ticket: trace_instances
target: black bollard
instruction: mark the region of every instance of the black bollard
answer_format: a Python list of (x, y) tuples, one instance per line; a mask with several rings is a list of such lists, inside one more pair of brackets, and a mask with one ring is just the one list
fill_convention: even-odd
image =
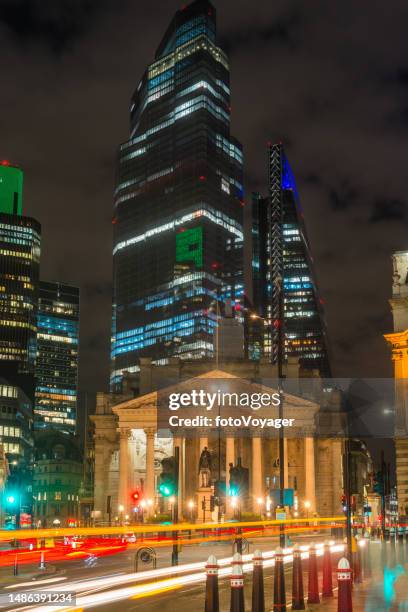
[(305, 610), (303, 582), (302, 565), (301, 551), (299, 547), (295, 546), (293, 553), (293, 565), (292, 588), (292, 610)]
[(254, 552), (253, 559), (253, 575), (252, 598), (252, 612), (265, 612), (264, 580), (263, 571), (263, 561), (262, 552), (258, 550)]
[(231, 576), (230, 582), (231, 586), (230, 612), (245, 612), (244, 601), (244, 583), (242, 566), (236, 565), (234, 568), (234, 572)]
[(313, 543), (309, 548), (308, 575), (308, 595), (307, 604), (316, 604), (320, 603), (320, 600), (318, 584), (318, 569), (317, 564), (316, 549)]
[(206, 568), (206, 581), (205, 604), (205, 612), (219, 612), (219, 601), (218, 578), (218, 565), (216, 557), (211, 554), (207, 561)]
[(274, 601), (273, 612), (286, 612), (286, 597), (285, 582), (283, 562), (283, 553), (282, 548), (278, 547), (275, 552), (274, 584)]

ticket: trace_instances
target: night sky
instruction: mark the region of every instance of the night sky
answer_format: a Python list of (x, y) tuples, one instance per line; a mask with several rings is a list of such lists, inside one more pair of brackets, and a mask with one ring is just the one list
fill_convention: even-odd
[[(393, 369), (382, 333), (392, 330), (388, 302), (392, 283), (391, 252), (408, 248), (408, 221), (406, 172), (408, 125), (408, 4), (403, 0), (388, 3), (370, 0), (293, 1), (289, 0), (221, 0), (217, 1), (219, 41), (229, 54), (231, 66), (232, 130), (244, 145), (246, 191), (265, 190), (267, 173), (266, 141), (283, 140), (296, 176), (326, 312), (333, 355), (333, 369), (336, 376), (390, 376)], [(42, 278), (80, 285), (82, 293), (80, 373), (82, 391), (106, 390), (108, 382), (112, 260), (112, 208), (116, 146), (127, 139), (129, 99), (146, 65), (152, 61), (155, 50), (174, 12), (181, 6), (173, 0), (0, 0), (1, 89), (0, 100), (0, 156), (20, 165), (25, 170), (24, 212), (43, 223)]]

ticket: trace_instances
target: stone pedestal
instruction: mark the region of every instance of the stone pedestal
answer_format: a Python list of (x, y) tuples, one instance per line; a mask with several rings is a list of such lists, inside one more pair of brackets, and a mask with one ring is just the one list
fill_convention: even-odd
[[(210, 512), (210, 498), (214, 495), (214, 491), (213, 487), (202, 487), (197, 490), (196, 495), (197, 523), (201, 523), (206, 522), (210, 522), (217, 519), (217, 509), (215, 508), (214, 512)], [(203, 501), (205, 501), (205, 512), (203, 509)]]

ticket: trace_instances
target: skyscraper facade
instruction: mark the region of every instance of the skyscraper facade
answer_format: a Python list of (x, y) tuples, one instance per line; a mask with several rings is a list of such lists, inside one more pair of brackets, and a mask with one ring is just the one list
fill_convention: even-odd
[(269, 193), (267, 199), (254, 194), (253, 203), (253, 223), (252, 232), (253, 254), (253, 296), (254, 308), (265, 321), (263, 328), (263, 352), (274, 360), (277, 346), (277, 339), (280, 322), (280, 291), (283, 291), (283, 316), (285, 355), (298, 357), (302, 366), (309, 369), (319, 369), (322, 376), (330, 376), (327, 335), (323, 309), (323, 303), (317, 288), (309, 242), (307, 237), (303, 213), (294, 176), (282, 144), (271, 144), (269, 148)]
[(219, 310), (213, 304), (231, 299), (238, 310), (242, 293), (243, 190), (242, 181), (242, 147), (230, 133), (230, 98), (228, 57), (217, 44), (215, 9), (207, 0), (197, 0), (174, 15), (156, 53), (155, 59), (145, 71), (131, 100), (130, 113), (130, 138), (119, 148), (115, 194), (114, 231), (114, 284), (111, 385), (119, 384), (123, 370), (137, 371), (139, 357), (150, 357), (158, 363), (176, 355), (187, 359), (213, 356), (213, 333)]
[(2, 160), (0, 163), (0, 213), (4, 213), (18, 215), (22, 215), (22, 201), (23, 173), (19, 167), (13, 166), (8, 160)]
[[(0, 166), (0, 357), (2, 372), (15, 384), (19, 384), (25, 378), (23, 388), (33, 402), (34, 381), (33, 377), (35, 365), (36, 349), (37, 316), (41, 228), (36, 220), (22, 215), (21, 200), (22, 176), (21, 170), (3, 162)], [(31, 383), (27, 382), (31, 375)]]
[(39, 295), (37, 346), (36, 381), (34, 417), (34, 426), (36, 430), (55, 429), (69, 433), (75, 433), (77, 413), (78, 377), (79, 312), (79, 289), (65, 284), (41, 281)]

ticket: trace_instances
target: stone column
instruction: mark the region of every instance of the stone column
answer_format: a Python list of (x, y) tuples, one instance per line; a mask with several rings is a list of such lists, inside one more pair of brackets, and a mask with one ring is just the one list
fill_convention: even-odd
[(304, 437), (304, 454), (305, 488), (305, 500), (309, 501), (311, 505), (309, 512), (312, 513), (316, 511), (316, 501), (315, 478), (315, 446), (313, 437)]
[(231, 499), (229, 495), (229, 463), (235, 464), (235, 438), (230, 436), (226, 437), (226, 516), (231, 517), (233, 513), (233, 510), (231, 506)]
[(187, 501), (185, 498), (185, 439), (181, 437), (176, 437), (173, 441), (174, 448), (179, 446), (179, 478), (178, 501), (178, 515), (180, 521), (185, 513), (186, 505)]
[(106, 473), (104, 445), (106, 441), (104, 437), (100, 436), (95, 436), (95, 456), (94, 479), (94, 510), (100, 512), (101, 512), (101, 519), (105, 521), (106, 509), (106, 503), (104, 503), (106, 498), (106, 479), (105, 477)]
[[(129, 474), (129, 452), (128, 443), (130, 435), (130, 429), (127, 427), (120, 427), (119, 430), (120, 437), (119, 458), (119, 484), (118, 507), (118, 514), (122, 513), (123, 517), (128, 513), (129, 503), (129, 488), (128, 484)], [(121, 513), (119, 507), (123, 505), (123, 510)]]
[(144, 492), (147, 499), (153, 501), (153, 505), (148, 505), (147, 513), (150, 514), (154, 512), (155, 502), (155, 475), (154, 460), (155, 456), (154, 447), (154, 442), (155, 430), (152, 428), (148, 428), (144, 430), (146, 435), (146, 454), (145, 477), (146, 475)]
[(257, 512), (259, 508), (258, 499), (264, 497), (263, 475), (262, 456), (262, 440), (259, 436), (252, 438), (252, 468), (251, 472), (252, 494), (252, 506), (254, 511)]

